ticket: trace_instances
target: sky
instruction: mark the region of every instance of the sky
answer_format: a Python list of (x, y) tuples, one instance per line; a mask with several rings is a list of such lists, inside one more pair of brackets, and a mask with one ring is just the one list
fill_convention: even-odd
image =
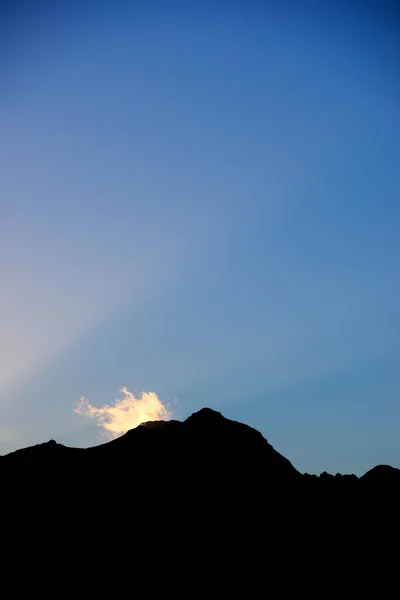
[(400, 165), (399, 20), (395, 3), (387, 2), (160, 2), (65, 2), (53, 3), (2, 2), (0, 21), (0, 454), (51, 438), (91, 445), (101, 408), (130, 400), (150, 402), (157, 414), (183, 419), (206, 405), (256, 428), (302, 472), (362, 473), (379, 463), (400, 467), (400, 276)]

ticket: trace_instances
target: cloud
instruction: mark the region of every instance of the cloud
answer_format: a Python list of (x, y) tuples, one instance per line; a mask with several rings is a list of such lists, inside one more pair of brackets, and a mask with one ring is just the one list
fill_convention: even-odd
[(136, 397), (124, 387), (120, 390), (124, 395), (122, 399), (116, 399), (114, 405), (106, 405), (100, 408), (91, 405), (85, 397), (81, 396), (80, 401), (74, 410), (77, 414), (91, 418), (97, 421), (97, 425), (102, 428), (106, 436), (110, 439), (115, 438), (123, 434), (130, 429), (134, 428), (144, 422), (158, 420), (168, 420), (172, 418), (172, 414), (154, 392), (143, 392), (140, 397)]

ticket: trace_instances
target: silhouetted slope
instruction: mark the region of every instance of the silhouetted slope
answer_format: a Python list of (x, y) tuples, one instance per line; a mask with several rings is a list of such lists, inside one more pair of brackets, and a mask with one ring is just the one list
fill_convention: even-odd
[(202, 484), (204, 490), (208, 484), (217, 488), (239, 488), (244, 485), (253, 490), (263, 490), (266, 485), (290, 485), (300, 483), (311, 488), (325, 486), (339, 488), (361, 482), (380, 483), (384, 482), (399, 483), (400, 470), (387, 466), (377, 466), (359, 479), (355, 476), (334, 476), (324, 473), (319, 476), (301, 475), (287, 459), (274, 449), (258, 431), (244, 424), (227, 419), (220, 413), (208, 408), (203, 408), (182, 422), (174, 420), (145, 423), (112, 441), (86, 449), (71, 448), (52, 441), (15, 451), (0, 458), (0, 480), (11, 476), (20, 478), (42, 477), (42, 483), (51, 480), (55, 483), (66, 478), (84, 487), (89, 482), (94, 485), (95, 481), (111, 474), (116, 478), (129, 476), (151, 486), (156, 482), (167, 482), (176, 485)]
[[(153, 590), (153, 579), (160, 579), (165, 587), (175, 572), (185, 583), (185, 595), (196, 593), (201, 582), (210, 590), (225, 596), (239, 594), (238, 578), (241, 574), (245, 580), (242, 595), (253, 596), (263, 589), (274, 591), (271, 577), (278, 577), (278, 591), (287, 591), (289, 585), (298, 596), (300, 586), (309, 596), (310, 580), (315, 580), (319, 597), (331, 580), (342, 580), (342, 592), (348, 592), (348, 568), (361, 575), (366, 561), (360, 558), (364, 549), (367, 560), (398, 542), (399, 469), (377, 466), (362, 477), (323, 474), (319, 476), (301, 475), (286, 458), (277, 452), (259, 432), (209, 409), (202, 409), (184, 421), (147, 422), (110, 442), (87, 449), (70, 448), (52, 441), (16, 451), (0, 458), (2, 529), (10, 532), (8, 542), (3, 538), (3, 548), (11, 556), (13, 570), (19, 564), (21, 553), (27, 554), (29, 567), (43, 579), (51, 579), (60, 570), (52, 594), (67, 582), (73, 583), (70, 595), (80, 593), (82, 575), (89, 580), (89, 595), (104, 594), (106, 581), (113, 581), (111, 593), (116, 594), (115, 582), (122, 579), (124, 593)], [(31, 585), (25, 570), (14, 582)], [(153, 566), (153, 572), (144, 577), (143, 563)], [(354, 565), (358, 560), (362, 565), (360, 573)], [(163, 570), (165, 557), (170, 564)], [(251, 582), (258, 584), (250, 592)]]
[(367, 483), (380, 484), (386, 483), (387, 484), (396, 484), (400, 485), (400, 469), (395, 468), (388, 465), (378, 465), (373, 468), (365, 473), (360, 479), (362, 481)]

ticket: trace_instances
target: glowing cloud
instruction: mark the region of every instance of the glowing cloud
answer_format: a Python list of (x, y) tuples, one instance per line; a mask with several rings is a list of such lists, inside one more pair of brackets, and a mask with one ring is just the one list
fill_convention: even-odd
[(121, 399), (116, 399), (113, 406), (106, 405), (101, 408), (97, 408), (91, 405), (85, 397), (81, 396), (80, 401), (74, 410), (75, 413), (97, 420), (97, 425), (102, 428), (108, 438), (115, 438), (123, 434), (130, 429), (134, 428), (144, 422), (159, 420), (167, 420), (171, 419), (173, 415), (163, 404), (155, 392), (143, 392), (140, 397), (136, 397), (124, 387), (120, 390), (125, 396)]

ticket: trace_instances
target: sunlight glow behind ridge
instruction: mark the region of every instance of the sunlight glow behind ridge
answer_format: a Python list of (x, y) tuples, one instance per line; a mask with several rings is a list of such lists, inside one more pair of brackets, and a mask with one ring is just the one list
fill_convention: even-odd
[(115, 438), (123, 434), (130, 429), (137, 427), (144, 422), (158, 420), (169, 420), (173, 416), (166, 406), (161, 402), (156, 393), (152, 392), (143, 392), (140, 397), (136, 397), (124, 387), (120, 390), (124, 396), (122, 399), (116, 399), (114, 405), (106, 405), (101, 408), (98, 408), (90, 404), (83, 395), (73, 412), (96, 420), (98, 426), (102, 428), (104, 432), (109, 439)]

